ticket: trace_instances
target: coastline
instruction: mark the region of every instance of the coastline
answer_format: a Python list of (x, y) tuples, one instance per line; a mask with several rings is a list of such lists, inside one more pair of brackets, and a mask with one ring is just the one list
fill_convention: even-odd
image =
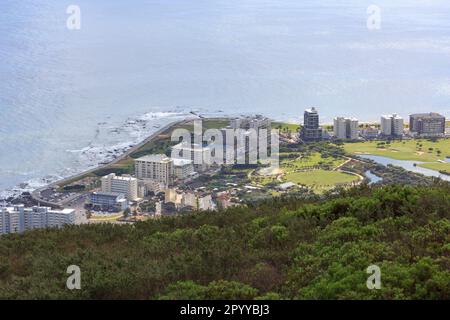
[(69, 181), (80, 179), (85, 176), (95, 172), (98, 170), (105, 169), (125, 159), (130, 155), (135, 152), (148, 143), (151, 143), (156, 137), (169, 131), (174, 127), (192, 121), (191, 119), (183, 120), (177, 120), (170, 123), (161, 128), (156, 131), (139, 143), (130, 148), (124, 153), (117, 157), (113, 160), (107, 163), (99, 165), (90, 169), (83, 171), (79, 173), (53, 182), (44, 186), (38, 188), (34, 190), (30, 193), (33, 201), (44, 205), (48, 205), (54, 207), (60, 207), (60, 204), (47, 201), (41, 198), (40, 193), (44, 190), (50, 189), (56, 187)]
[[(36, 189), (30, 192), (31, 197), (33, 201), (42, 205), (45, 205), (53, 207), (61, 207), (61, 203), (52, 202), (44, 199), (41, 196), (41, 192), (45, 190), (49, 190), (72, 181), (80, 180), (84, 177), (103, 169), (107, 169), (116, 164), (128, 158), (129, 156), (138, 151), (144, 146), (153, 142), (162, 135), (168, 134), (176, 127), (188, 124), (196, 118), (188, 118), (186, 119), (172, 121), (156, 131), (152, 133), (142, 141), (131, 147), (111, 161), (107, 163), (100, 164), (87, 170), (81, 171), (81, 172), (50, 183)], [(229, 117), (220, 116), (222, 117), (201, 117), (201, 120), (206, 121), (225, 121), (229, 120)], [(71, 200), (66, 198), (65, 202)]]

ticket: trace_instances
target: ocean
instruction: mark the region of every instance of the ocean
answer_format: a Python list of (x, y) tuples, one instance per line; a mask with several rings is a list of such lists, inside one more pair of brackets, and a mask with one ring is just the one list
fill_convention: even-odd
[[(377, 120), (381, 114), (395, 112), (405, 117), (414, 112), (435, 111), (450, 116), (450, 2), (443, 0), (414, 1), (410, 0), (347, 0), (343, 1), (321, 0), (146, 0), (111, 1), (74, 0), (69, 3), (58, 0), (1, 0), (0, 12), (0, 197), (19, 191), (32, 189), (53, 180), (76, 173), (108, 159), (112, 152), (127, 148), (166, 123), (189, 116), (191, 110), (207, 115), (230, 115), (260, 113), (278, 120), (299, 122), (306, 107), (317, 106), (322, 122), (330, 122), (335, 115), (354, 116), (363, 121)], [(65, 11), (72, 3), (81, 9), (81, 30), (69, 30), (65, 24), (70, 15)], [(380, 30), (367, 29), (367, 8), (375, 2), (380, 9)]]

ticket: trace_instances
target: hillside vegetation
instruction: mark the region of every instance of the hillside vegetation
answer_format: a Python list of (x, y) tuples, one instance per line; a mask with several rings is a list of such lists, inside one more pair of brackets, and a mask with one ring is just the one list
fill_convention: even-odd
[[(116, 299), (326, 299), (450, 299), (450, 188), (447, 183), (429, 188), (401, 186), (392, 186), (376, 189), (365, 186), (341, 192), (338, 196), (311, 200), (282, 198), (252, 206), (231, 209), (216, 213), (207, 212), (138, 223), (134, 225), (94, 225), (72, 226), (59, 230), (52, 229), (31, 231), (20, 235), (10, 235), (0, 238), (0, 298), (63, 299)], [(81, 267), (81, 290), (66, 290), (67, 268), (70, 264)], [(366, 288), (367, 267), (374, 264), (381, 268), (381, 290), (370, 290)]]

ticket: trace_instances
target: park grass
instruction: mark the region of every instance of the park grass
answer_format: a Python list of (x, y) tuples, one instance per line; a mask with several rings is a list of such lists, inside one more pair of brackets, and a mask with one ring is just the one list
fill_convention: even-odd
[[(377, 147), (380, 141), (373, 141), (353, 143), (345, 143), (344, 146), (345, 151), (352, 154), (368, 154), (388, 157), (389, 158), (400, 160), (406, 160), (426, 162), (435, 162), (438, 160), (443, 160), (446, 156), (450, 156), (450, 139), (439, 139), (434, 142), (426, 139), (413, 139), (415, 140), (401, 141), (393, 141), (389, 144), (384, 145), (384, 147)], [(440, 150), (440, 154), (436, 151)]]
[[(358, 177), (337, 171), (331, 171), (346, 161), (345, 159), (328, 157), (329, 158), (322, 158), (320, 152), (316, 152), (302, 157), (300, 157), (299, 153), (297, 158), (288, 158), (281, 160), (280, 165), (281, 170), (284, 172), (283, 181), (288, 182), (292, 182), (305, 185), (313, 188), (317, 190), (326, 190), (331, 188), (340, 183), (346, 183), (358, 180)], [(275, 176), (263, 176), (253, 175), (252, 180), (253, 182), (263, 186), (277, 181)], [(293, 153), (282, 153), (282, 155), (286, 156)], [(324, 167), (329, 167), (328, 171)], [(303, 170), (305, 171), (298, 172), (298, 171)]]
[(450, 163), (432, 162), (434, 163), (429, 163), (417, 164), (421, 167), (423, 167), (429, 169), (435, 170), (437, 171), (450, 173)]
[(300, 125), (298, 124), (289, 123), (279, 122), (272, 122), (272, 129), (280, 129), (281, 132), (285, 131), (289, 131), (293, 133), (298, 131), (300, 127)]
[(293, 172), (289, 173), (284, 176), (285, 180), (291, 182), (319, 189), (328, 189), (333, 187), (338, 184), (343, 183), (348, 183), (359, 180), (357, 176), (345, 173), (338, 171), (331, 171), (320, 169), (316, 169), (318, 170), (313, 170), (301, 172)]
[(321, 165), (326, 165), (330, 167), (330, 168), (334, 168), (345, 162), (345, 159), (334, 158), (330, 157), (326, 158), (322, 158), (320, 153), (316, 152), (306, 156), (295, 158), (289, 158), (281, 160), (281, 169), (285, 171), (285, 172), (306, 169), (304, 168), (309, 168)]

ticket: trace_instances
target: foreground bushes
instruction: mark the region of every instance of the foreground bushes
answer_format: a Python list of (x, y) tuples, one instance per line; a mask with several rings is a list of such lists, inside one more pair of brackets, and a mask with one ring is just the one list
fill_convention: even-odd
[[(365, 187), (348, 191), (325, 201), (284, 198), (244, 208), (235, 208), (217, 213), (200, 213), (139, 223), (135, 225), (95, 225), (73, 226), (60, 230), (37, 230), (20, 235), (8, 235), (0, 239), (0, 298), (25, 298), (52, 299), (56, 298), (189, 299), (450, 299), (450, 196), (448, 184), (430, 188), (393, 186), (376, 189)], [(368, 290), (366, 286), (366, 268), (374, 263), (381, 268), (382, 290)], [(82, 289), (73, 291), (66, 290), (67, 267), (73, 264), (80, 266)]]

